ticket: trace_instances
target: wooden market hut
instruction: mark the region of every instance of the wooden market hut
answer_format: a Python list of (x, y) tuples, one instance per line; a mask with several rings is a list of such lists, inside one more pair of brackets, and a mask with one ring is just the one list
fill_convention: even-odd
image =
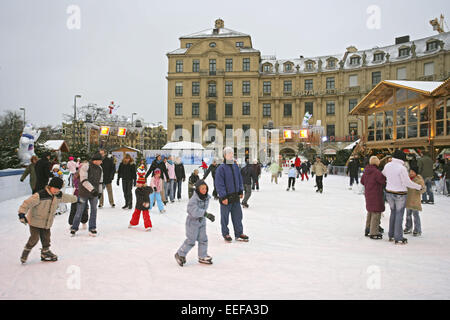
[(396, 149), (416, 149), (420, 152), (425, 151), (430, 152), (433, 158), (443, 149), (450, 146), (450, 78), (443, 82), (421, 81), (404, 81), (386, 80), (381, 82), (368, 93), (350, 112), (350, 115), (364, 116), (363, 136), (362, 140), (354, 150), (367, 154), (373, 149), (384, 150), (391, 153)]

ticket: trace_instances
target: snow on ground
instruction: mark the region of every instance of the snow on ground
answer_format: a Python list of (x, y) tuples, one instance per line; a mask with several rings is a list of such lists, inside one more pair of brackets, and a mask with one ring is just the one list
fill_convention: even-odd
[[(167, 205), (167, 214), (161, 214), (153, 209), (151, 213), (153, 228), (151, 232), (144, 232), (142, 219), (139, 229), (127, 229), (132, 210), (122, 210), (123, 200), (121, 189), (114, 184), (116, 208), (112, 210), (106, 200), (106, 206), (98, 212), (98, 238), (89, 237), (86, 230), (80, 230), (75, 238), (69, 237), (68, 214), (56, 217), (52, 230), (52, 251), (58, 255), (59, 262), (40, 262), (40, 242), (31, 252), (27, 264), (21, 265), (19, 258), (29, 235), (28, 228), (17, 220), (17, 209), (24, 197), (0, 202), (0, 299), (450, 299), (450, 252), (449, 248), (450, 198), (437, 195), (434, 206), (425, 204), (422, 215), (423, 236), (419, 238), (407, 236), (410, 242), (405, 246), (395, 245), (386, 239), (375, 241), (364, 237), (365, 215), (364, 196), (347, 189), (348, 177), (328, 176), (324, 181), (324, 194), (316, 194), (313, 181), (297, 182), (296, 191), (287, 192), (287, 175), (283, 176), (278, 185), (270, 183), (270, 174), (263, 172), (260, 192), (254, 192), (249, 202), (250, 208), (244, 210), (244, 231), (250, 238), (250, 242), (225, 243), (221, 236), (219, 203), (212, 200), (209, 211), (215, 214), (217, 219), (213, 224), (208, 221), (209, 253), (213, 257), (214, 265), (202, 265), (197, 262), (197, 246), (189, 253), (186, 265), (181, 268), (172, 257), (185, 238), (184, 224), (186, 215), (187, 192), (185, 183), (182, 201)], [(382, 219), (382, 225), (387, 231), (389, 212)], [(212, 179), (210, 175), (207, 180), (211, 187)]]

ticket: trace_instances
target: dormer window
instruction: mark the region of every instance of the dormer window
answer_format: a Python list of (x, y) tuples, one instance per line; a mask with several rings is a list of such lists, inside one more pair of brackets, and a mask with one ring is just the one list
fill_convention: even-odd
[(312, 70), (313, 68), (313, 62), (311, 61), (309, 61), (305, 63), (305, 69), (308, 70)]
[(284, 70), (285, 72), (289, 72), (293, 70), (293, 65), (290, 63), (286, 63), (284, 66)]
[(335, 68), (336, 64), (335, 60), (334, 59), (330, 59), (329, 61), (328, 59), (327, 67), (330, 68)]
[(216, 43), (214, 42), (212, 42), (208, 45), (213, 48), (216, 47)]
[(272, 68), (272, 65), (270, 64), (264, 64), (263, 67), (263, 72), (271, 72)]
[(244, 43), (242, 42), (236, 42), (236, 47), (244, 47)]
[(410, 48), (400, 48), (399, 51), (399, 57), (402, 57), (409, 56), (410, 52)]
[(429, 51), (433, 51), (437, 49), (438, 49), (438, 41), (435, 40), (435, 41), (428, 42), (427, 45), (426, 50)]
[(358, 56), (353, 56), (355, 57), (351, 57), (350, 60), (350, 65), (359, 65), (360, 63), (360, 57)]
[(192, 45), (192, 43), (186, 43), (186, 48), (190, 48)]
[(376, 62), (380, 62), (384, 60), (384, 53), (380, 52), (382, 53), (375, 53), (374, 56), (374, 60), (372, 61)]

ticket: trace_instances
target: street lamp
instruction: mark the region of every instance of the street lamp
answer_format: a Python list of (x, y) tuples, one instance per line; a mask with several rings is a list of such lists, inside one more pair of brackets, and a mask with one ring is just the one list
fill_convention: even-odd
[(26, 123), (25, 112), (25, 108), (23, 107), (21, 107), (20, 110), (23, 110), (24, 115), (23, 118), (23, 122), (25, 128)]
[(134, 115), (137, 115), (137, 113), (132, 113), (131, 124), (133, 127), (133, 121)]
[(75, 144), (75, 121), (77, 120), (76, 117), (76, 100), (77, 98), (81, 98), (81, 95), (75, 95), (74, 98), (74, 115), (72, 125), (72, 142), (74, 146)]

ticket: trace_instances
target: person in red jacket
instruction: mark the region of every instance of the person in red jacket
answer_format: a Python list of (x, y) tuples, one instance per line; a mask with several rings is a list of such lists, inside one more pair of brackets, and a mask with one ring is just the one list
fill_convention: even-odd
[(200, 167), (203, 169), (203, 172), (205, 176), (206, 171), (208, 168), (208, 166), (204, 160), (202, 158), (202, 162)]
[(297, 179), (301, 173), (301, 160), (298, 156), (298, 154), (295, 159), (295, 167), (298, 173), (297, 174)]
[(382, 235), (380, 232), (380, 225), (381, 213), (385, 211), (384, 196), (384, 188), (386, 184), (386, 178), (378, 168), (380, 161), (377, 156), (372, 156), (369, 161), (369, 165), (365, 167), (361, 182), (365, 188), (365, 195), (367, 214), (365, 235), (370, 237), (372, 239), (382, 239)]

